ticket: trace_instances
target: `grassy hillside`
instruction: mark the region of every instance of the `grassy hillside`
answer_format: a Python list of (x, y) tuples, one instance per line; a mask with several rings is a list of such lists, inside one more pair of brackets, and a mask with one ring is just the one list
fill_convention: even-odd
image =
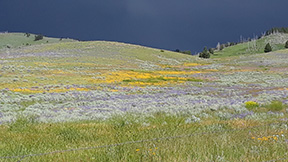
[(282, 49), (284, 49), (285, 42), (288, 40), (288, 34), (282, 33), (276, 33), (261, 38), (257, 40), (253, 40), (248, 42), (238, 44), (234, 46), (227, 47), (220, 51), (216, 51), (214, 55), (211, 56), (214, 57), (227, 57), (240, 55), (247, 54), (252, 54), (263, 53), (264, 51), (265, 46), (268, 42), (272, 46), (272, 50), (275, 51)]
[(0, 33), (0, 49), (13, 48), (27, 46), (39, 44), (55, 43), (64, 42), (70, 42), (75, 40), (69, 39), (62, 39), (61, 42), (59, 38), (55, 38), (45, 37), (41, 40), (37, 41), (34, 41), (35, 37), (35, 34), (30, 34), (30, 36), (28, 37), (23, 33)]
[[(260, 46), (264, 45), (266, 41), (272, 41), (275, 35), (257, 40), (259, 51), (246, 52), (245, 44), (230, 47), (225, 49), (210, 59), (201, 59), (197, 57), (169, 51), (116, 42), (100, 41), (81, 42), (77, 41), (65, 42), (52, 38), (48, 43), (42, 42), (27, 46), (20, 45), (27, 40), (23, 34), (13, 34), (14, 39), (10, 38), (11, 48), (3, 48), (0, 53), (0, 161), (136, 161), (262, 161), (282, 159), (287, 159), (288, 115), (288, 49), (284, 49), (267, 53), (260, 52)], [(15, 35), (19, 35), (19, 40), (15, 40)], [(271, 46), (276, 49), (277, 43)]]

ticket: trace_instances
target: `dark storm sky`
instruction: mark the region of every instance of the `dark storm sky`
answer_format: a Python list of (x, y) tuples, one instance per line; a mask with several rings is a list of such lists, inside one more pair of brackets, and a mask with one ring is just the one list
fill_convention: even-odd
[(272, 27), (280, 27), (284, 26), (288, 27), (288, 0), (0, 0), (0, 31), (40, 33), (47, 36), (58, 37), (67, 37), (82, 40), (108, 40), (124, 42), (166, 49), (174, 50), (178, 48), (182, 50), (200, 51), (204, 46), (215, 47), (218, 42), (224, 43), (230, 41), (238, 41), (241, 35), (244, 37), (251, 37), (255, 34), (259, 35), (266, 30)]

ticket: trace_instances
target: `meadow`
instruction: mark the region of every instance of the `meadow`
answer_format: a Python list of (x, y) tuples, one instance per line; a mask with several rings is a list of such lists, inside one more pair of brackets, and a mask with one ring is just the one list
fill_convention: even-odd
[[(18, 34), (1, 35), (3, 47), (0, 52), (0, 161), (160, 161), (252, 161), (287, 160), (288, 96), (288, 50), (281, 47), (276, 35), (259, 39), (259, 51), (249, 54), (250, 45), (240, 44), (217, 53), (210, 59), (201, 59), (197, 57), (169, 51), (116, 42), (100, 41), (83, 42), (70, 40), (62, 41), (57, 40), (38, 42), (30, 46), (23, 45), (27, 40), (26, 36)], [(260, 53), (261, 42), (271, 42), (276, 51), (268, 53)], [(14, 36), (24, 38), (19, 39), (14, 48), (4, 48), (6, 39), (13, 40)], [(243, 47), (246, 54), (239, 54), (239, 49)], [(281, 35), (281, 40), (287, 36)]]

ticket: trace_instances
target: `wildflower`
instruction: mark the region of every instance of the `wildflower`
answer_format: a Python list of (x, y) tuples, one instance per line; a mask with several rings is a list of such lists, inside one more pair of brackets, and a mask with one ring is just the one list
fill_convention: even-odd
[(154, 152), (151, 154), (156, 155), (156, 153)]
[(254, 109), (260, 106), (259, 105), (257, 102), (253, 101), (248, 101), (246, 102), (245, 103), (245, 107), (250, 110), (250, 109)]
[(141, 149), (136, 149), (136, 152), (139, 152), (140, 150)]
[(255, 137), (251, 137), (251, 139), (255, 139)]

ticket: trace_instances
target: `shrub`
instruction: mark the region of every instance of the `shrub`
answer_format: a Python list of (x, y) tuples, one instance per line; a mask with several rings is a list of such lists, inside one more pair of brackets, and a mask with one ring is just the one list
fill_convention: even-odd
[(191, 55), (191, 51), (187, 50), (188, 51), (181, 51), (181, 53)]
[(267, 109), (270, 111), (280, 111), (284, 109), (284, 106), (282, 102), (280, 101), (272, 101), (268, 106), (267, 104)]
[(285, 48), (288, 48), (288, 39), (285, 44)]
[(246, 102), (245, 103), (245, 107), (249, 110), (253, 110), (259, 107), (259, 104), (257, 102), (253, 101), (248, 101)]
[(264, 50), (265, 53), (273, 51), (272, 50), (272, 48), (270, 44), (271, 43), (267, 43)]
[(35, 35), (35, 37), (34, 41), (36, 41), (41, 40), (45, 37), (41, 34), (37, 35)]
[(30, 37), (30, 33), (25, 33), (24, 36), (29, 37)]

